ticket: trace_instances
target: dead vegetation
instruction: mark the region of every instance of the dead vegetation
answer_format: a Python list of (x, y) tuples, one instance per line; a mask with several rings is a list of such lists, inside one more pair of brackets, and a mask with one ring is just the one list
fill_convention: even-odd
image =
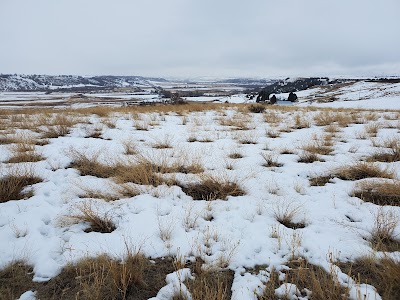
[(1, 203), (13, 200), (18, 200), (33, 197), (33, 191), (26, 188), (32, 185), (41, 182), (42, 180), (40, 177), (36, 176), (32, 170), (27, 168), (19, 168), (13, 170), (7, 175), (1, 178), (0, 179), (0, 203)]
[(357, 183), (352, 193), (352, 195), (357, 197), (365, 201), (371, 202), (378, 205), (385, 205), (400, 206), (400, 181), (396, 180), (390, 181), (379, 181), (365, 181)]
[(92, 232), (109, 233), (115, 230), (116, 226), (113, 221), (114, 215), (113, 211), (111, 209), (105, 210), (105, 207), (100, 205), (100, 202), (92, 201), (85, 201), (78, 204), (73, 207), (78, 211), (69, 215), (64, 216), (61, 220), (61, 225), (68, 225), (82, 223), (86, 223), (89, 227), (84, 232)]
[(35, 288), (37, 284), (32, 281), (32, 273), (33, 269), (23, 261), (14, 261), (3, 268), (0, 272), (0, 300), (18, 299), (23, 293), (27, 291)]
[(365, 256), (356, 259), (353, 263), (349, 262), (345, 263), (341, 261), (338, 265), (344, 273), (351, 275), (356, 282), (367, 283), (374, 286), (381, 297), (386, 300), (395, 300), (400, 299), (400, 263), (391, 258), (386, 256), (380, 259), (370, 256)]
[(135, 253), (130, 252), (121, 260), (105, 255), (101, 255), (94, 258), (87, 257), (82, 259), (76, 263), (67, 265), (58, 276), (50, 280), (48, 283), (40, 285), (37, 290), (37, 295), (39, 299), (83, 299), (92, 300), (103, 299), (108, 300), (119, 299), (123, 300), (128, 299), (146, 300), (156, 296), (158, 292), (165, 284), (165, 276), (173, 271), (173, 265), (171, 260), (167, 259), (155, 259), (154, 263), (139, 253)]
[[(377, 164), (365, 162), (358, 162), (351, 165), (347, 166), (340, 167), (333, 170), (327, 175), (317, 176), (310, 179), (311, 185), (316, 186), (322, 186), (329, 182), (331, 179), (336, 178), (343, 180), (353, 181), (370, 178), (380, 178), (393, 179), (395, 176), (394, 172), (387, 169), (381, 169)], [(364, 188), (364, 190), (368, 189), (367, 183), (359, 183), (359, 187), (357, 191), (353, 192), (353, 194), (361, 195), (360, 194)]]
[(305, 297), (311, 295), (310, 299), (323, 300), (341, 300), (349, 299), (349, 290), (341, 285), (336, 279), (336, 275), (333, 270), (327, 272), (321, 267), (313, 265), (302, 259), (298, 259), (288, 263), (288, 269), (282, 270), (283, 275), (281, 278), (278, 272), (273, 269), (269, 274), (269, 278), (265, 285), (262, 294), (257, 297), (258, 300), (268, 300), (291, 299), (289, 289), (288, 287), (282, 295), (277, 295), (275, 290), (283, 284), (293, 284), (297, 287), (297, 291), (295, 293), (297, 297)]
[[(201, 300), (205, 299), (214, 300), (227, 300), (231, 299), (231, 293), (232, 295), (231, 287), (233, 282), (234, 276), (234, 272), (230, 270), (221, 270), (204, 267), (202, 265), (202, 260), (197, 258), (195, 262), (188, 265), (191, 269), (194, 279), (190, 279), (184, 282), (187, 287), (190, 294), (192, 300)], [(173, 296), (173, 300), (188, 300), (188, 298), (181, 294), (174, 297)]]
[(222, 200), (227, 200), (227, 196), (241, 196), (245, 194), (244, 190), (240, 186), (237, 181), (233, 181), (226, 178), (208, 175), (200, 175), (199, 182), (195, 183), (185, 184), (178, 184), (186, 194), (190, 196), (195, 200), (205, 200), (210, 201), (219, 199)]
[(387, 169), (383, 170), (377, 165), (372, 163), (362, 162), (358, 162), (352, 165), (340, 167), (333, 171), (333, 176), (343, 180), (358, 180), (368, 178), (385, 178), (394, 179), (394, 173)]

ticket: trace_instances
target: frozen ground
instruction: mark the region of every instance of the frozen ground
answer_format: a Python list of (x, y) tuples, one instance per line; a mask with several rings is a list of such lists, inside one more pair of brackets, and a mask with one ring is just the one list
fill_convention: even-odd
[[(25, 200), (8, 201), (0, 204), (0, 267), (16, 259), (24, 259), (34, 267), (34, 281), (45, 281), (57, 275), (68, 262), (103, 253), (118, 257), (124, 253), (126, 242), (141, 249), (146, 256), (157, 257), (181, 255), (187, 257), (200, 256), (210, 265), (223, 261), (235, 272), (232, 299), (255, 299), (255, 292), (260, 292), (266, 276), (246, 271), (258, 265), (281, 268), (293, 257), (303, 257), (311, 263), (329, 270), (331, 266), (330, 256), (346, 262), (373, 252), (368, 240), (373, 229), (375, 217), (380, 207), (350, 196), (356, 182), (336, 179), (324, 186), (310, 186), (309, 178), (319, 175), (325, 175), (335, 168), (352, 164), (373, 153), (376, 149), (372, 142), (399, 138), (399, 114), (394, 112), (358, 112), (358, 120), (365, 120), (342, 128), (333, 137), (333, 150), (331, 154), (321, 156), (325, 162), (298, 163), (302, 147), (313, 141), (321, 140), (326, 133), (325, 126), (318, 126), (312, 121), (319, 111), (272, 110), (263, 115), (231, 108), (180, 114), (155, 112), (138, 114), (115, 113), (106, 118), (90, 115), (81, 118), (66, 136), (50, 139), (49, 144), (35, 148), (45, 158), (40, 162), (13, 164), (6, 163), (14, 154), (12, 145), (0, 145), (0, 170), (3, 177), (15, 168), (28, 167), (44, 180), (32, 186), (33, 196)], [(79, 197), (87, 189), (106, 194), (113, 190), (117, 184), (111, 179), (83, 176), (75, 169), (70, 167), (75, 151), (108, 163), (119, 162), (126, 163), (135, 156), (126, 154), (124, 146), (129, 140), (141, 155), (156, 163), (198, 163), (204, 167), (204, 173), (237, 182), (246, 193), (242, 196), (230, 196), (225, 200), (206, 201), (194, 199), (186, 194), (177, 186), (137, 186), (140, 192), (138, 196), (111, 201)], [(99, 212), (108, 212), (117, 228), (112, 233), (85, 232), (87, 223), (63, 224), (62, 217), (75, 213), (80, 203), (90, 201)], [(372, 286), (359, 286), (339, 270), (339, 279), (342, 284), (349, 286), (353, 294), (360, 289), (367, 299), (379, 299)], [(294, 211), (293, 222), (306, 224), (304, 228), (292, 229), (278, 223), (276, 216), (286, 210)], [(20, 129), (16, 120), (11, 127), (6, 119), (3, 123), (3, 132), (10, 128), (10, 135), (22, 134), (37, 137), (41, 126), (35, 125), (36, 130)], [(174, 175), (181, 184), (200, 181), (199, 175), (178, 173)], [(380, 168), (390, 167), (398, 178), (400, 174), (400, 162), (390, 164), (380, 163)], [(377, 137), (367, 137), (368, 124), (378, 124)], [(262, 155), (276, 159), (280, 166), (264, 167), (265, 160)], [(310, 124), (309, 128), (296, 129), (298, 117)], [(279, 132), (279, 137), (269, 138), (265, 132)], [(34, 125), (38, 116), (33, 115), (27, 121)], [(101, 134), (96, 138), (88, 137), (94, 130)], [(167, 144), (169, 148), (157, 149), (156, 144)], [(229, 157), (237, 152), (243, 157), (236, 159)], [(400, 207), (393, 207), (394, 211), (400, 216)], [(400, 227), (396, 226), (395, 234), (400, 235)]]

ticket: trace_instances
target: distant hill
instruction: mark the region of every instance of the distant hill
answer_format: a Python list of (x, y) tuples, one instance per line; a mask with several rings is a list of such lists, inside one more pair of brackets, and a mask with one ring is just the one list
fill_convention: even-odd
[(150, 78), (138, 76), (84, 76), (62, 75), (58, 75), (54, 76), (50, 75), (27, 75), (7, 74), (9, 75), (0, 74), (0, 91), (41, 91), (72, 90), (76, 91), (81, 90), (93, 90), (119, 88), (124, 87), (147, 86), (153, 86), (152, 82), (165, 82), (166, 80), (162, 78)]

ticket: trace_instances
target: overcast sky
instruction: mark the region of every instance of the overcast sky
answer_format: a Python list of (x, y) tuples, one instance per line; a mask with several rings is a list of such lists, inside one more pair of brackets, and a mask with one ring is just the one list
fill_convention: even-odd
[(156, 76), (189, 78), (202, 76), (219, 77), (253, 77), (351, 75), (400, 75), (400, 0), (239, 0), (35, 0), (0, 0), (0, 73), (57, 74), (99, 75), (103, 74)]

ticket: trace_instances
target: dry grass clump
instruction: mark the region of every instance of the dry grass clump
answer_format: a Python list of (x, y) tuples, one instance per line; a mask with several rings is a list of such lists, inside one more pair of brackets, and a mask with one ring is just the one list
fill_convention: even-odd
[(338, 125), (334, 124), (329, 124), (331, 125), (327, 125), (324, 129), (324, 131), (328, 133), (333, 134), (340, 132), (341, 130)]
[(40, 161), (45, 159), (42, 155), (37, 152), (34, 144), (28, 143), (24, 141), (19, 142), (21, 143), (14, 144), (11, 148), (13, 154), (6, 163), (14, 163), (31, 162), (35, 162)]
[(400, 251), (400, 241), (395, 238), (394, 232), (399, 222), (399, 216), (392, 210), (385, 210), (381, 207), (375, 215), (374, 225), (373, 229), (371, 233), (371, 238), (370, 240), (372, 247), (378, 251), (392, 252), (396, 251)]
[(99, 204), (93, 201), (86, 201), (78, 204), (76, 206), (78, 213), (65, 216), (61, 221), (61, 223), (66, 225), (82, 223), (83, 222), (88, 224), (89, 228), (84, 231), (86, 232), (92, 232), (109, 233), (115, 230), (116, 226), (112, 220), (113, 218), (113, 214), (112, 210), (101, 212), (102, 208)]
[(332, 178), (333, 177), (329, 175), (327, 176), (319, 176), (313, 177), (309, 179), (311, 187), (312, 186), (323, 186), (329, 182)]
[(318, 126), (327, 126), (332, 124), (338, 121), (339, 117), (339, 114), (337, 113), (324, 111), (320, 111), (314, 118), (314, 123)]
[(111, 177), (115, 175), (115, 167), (110, 163), (104, 162), (99, 162), (98, 158), (101, 153), (95, 153), (94, 155), (90, 156), (82, 152), (82, 153), (75, 150), (70, 150), (69, 155), (73, 160), (69, 167), (74, 168), (78, 170), (82, 176), (93, 176), (101, 178), (107, 178)]
[(277, 221), (286, 227), (294, 229), (303, 228), (306, 226), (304, 221), (300, 222), (295, 222), (295, 218), (301, 213), (301, 208), (300, 206), (296, 206), (291, 203), (281, 203), (274, 208), (274, 216)]
[(400, 140), (398, 139), (392, 139), (390, 140), (385, 141), (383, 146), (389, 148), (389, 149), (379, 151), (375, 153), (366, 159), (369, 161), (392, 162), (400, 161)]
[(265, 110), (265, 106), (262, 104), (251, 104), (250, 106), (249, 104), (248, 110), (253, 113), (263, 113)]
[[(381, 170), (378, 165), (372, 163), (362, 162), (358, 162), (352, 165), (340, 167), (333, 170), (327, 175), (317, 176), (309, 179), (312, 186), (323, 186), (327, 183), (332, 179), (336, 177), (343, 180), (357, 180), (369, 178), (387, 178), (391, 179), (394, 178), (394, 172), (387, 170)], [(363, 197), (367, 198), (373, 196), (375, 184), (378, 188), (381, 183), (367, 182), (361, 182), (357, 184), (356, 188), (353, 192), (353, 195), (357, 197)], [(389, 188), (389, 194), (392, 194), (391, 184), (388, 184)], [(397, 185), (393, 188), (396, 189)]]
[(156, 139), (152, 146), (153, 148), (158, 149), (164, 149), (173, 148), (172, 143), (173, 145), (172, 137), (168, 135), (167, 135), (163, 137), (165, 138), (160, 139)]
[(31, 169), (20, 168), (12, 172), (4, 177), (0, 178), (0, 203), (6, 202), (12, 200), (18, 200), (26, 198), (32, 197), (33, 193), (25, 188), (42, 181), (42, 179), (35, 175)]
[[(202, 268), (200, 259), (196, 259), (196, 261), (191, 268), (195, 279), (190, 279), (184, 282), (188, 290), (191, 295), (191, 300), (227, 300), (231, 299), (231, 293), (232, 295), (231, 287), (233, 282), (234, 276), (234, 272), (230, 270), (221, 270)], [(189, 300), (183, 295), (177, 295), (173, 297), (173, 300)]]
[(265, 112), (264, 111), (263, 118), (266, 123), (272, 124), (276, 124), (282, 121), (282, 117), (278, 115), (275, 111), (269, 110)]
[(333, 176), (343, 180), (358, 180), (368, 178), (385, 178), (394, 179), (394, 172), (387, 170), (383, 170), (377, 165), (372, 163), (362, 162), (358, 162), (352, 165), (340, 167), (333, 171)]
[(294, 128), (297, 129), (310, 128), (311, 126), (311, 122), (305, 117), (298, 114), (296, 114), (294, 118)]
[(22, 261), (14, 261), (3, 268), (0, 272), (0, 300), (18, 299), (25, 292), (34, 288), (37, 284), (32, 281), (32, 273), (33, 269), (24, 262)]
[(341, 285), (336, 279), (336, 275), (333, 270), (328, 273), (321, 267), (310, 264), (304, 258), (299, 260), (293, 261), (288, 264), (289, 269), (283, 270), (284, 276), (283, 280), (279, 280), (279, 273), (274, 270), (270, 273), (269, 281), (265, 285), (262, 295), (258, 295), (257, 300), (268, 300), (289, 299), (289, 294), (283, 296), (282, 298), (275, 294), (275, 290), (283, 284), (294, 284), (298, 289), (297, 297), (306, 297), (310, 291), (312, 292), (310, 299), (321, 300), (342, 300), (349, 299), (349, 290)]
[(379, 259), (369, 256), (357, 258), (353, 263), (346, 263), (342, 262), (337, 264), (342, 270), (344, 272), (351, 275), (356, 282), (365, 282), (374, 286), (381, 297), (386, 300), (396, 300), (400, 299), (400, 263), (390, 257), (386, 257)]
[(136, 144), (133, 140), (134, 139), (127, 138), (129, 139), (126, 139), (121, 142), (124, 148), (124, 154), (129, 155), (136, 155), (138, 152)]
[(266, 136), (270, 138), (277, 138), (279, 137), (281, 133), (279, 131), (269, 128), (265, 130)]
[(11, 135), (6, 135), (8, 134), (1, 133), (0, 136), (0, 145), (2, 145), (11, 144), (16, 142), (16, 140), (15, 136)]
[(387, 181), (383, 182), (375, 181), (366, 181), (360, 182), (356, 185), (352, 195), (357, 197), (365, 201), (371, 202), (378, 205), (385, 205), (400, 206), (400, 181), (396, 180), (391, 181)]
[(127, 183), (123, 184), (111, 185), (109, 186), (107, 191), (102, 191), (87, 187), (79, 187), (83, 191), (79, 195), (80, 198), (88, 198), (101, 199), (105, 201), (113, 201), (118, 200), (122, 198), (131, 198), (136, 196), (140, 194), (140, 192), (137, 187)]
[(277, 155), (274, 153), (261, 153), (261, 156), (264, 160), (263, 166), (266, 167), (279, 167), (283, 166), (283, 164), (278, 162)]
[(115, 163), (99, 162), (98, 158), (99, 154), (90, 157), (83, 153), (79, 153), (75, 151), (71, 151), (71, 155), (73, 156), (73, 161), (70, 166), (79, 170), (82, 176), (88, 175), (103, 178), (114, 178), (117, 183), (127, 183), (129, 182), (142, 185), (147, 185), (158, 186), (163, 184), (172, 185), (176, 183), (173, 178), (165, 179), (160, 174), (175, 173), (195, 174), (204, 172), (203, 166), (198, 162), (193, 162), (190, 164), (184, 164), (178, 161), (171, 164), (164, 160), (160, 162), (150, 160), (142, 156), (138, 155), (125, 162), (120, 161)]
[(229, 154), (228, 157), (232, 159), (238, 159), (243, 158), (243, 154), (239, 152), (233, 152)]
[(315, 139), (315, 140), (307, 144), (302, 146), (301, 149), (310, 153), (322, 155), (328, 155), (334, 150), (332, 146), (332, 140), (331, 136), (324, 136), (319, 139)]
[(200, 179), (198, 183), (184, 184), (178, 184), (186, 194), (190, 196), (195, 200), (205, 200), (210, 201), (219, 199), (222, 200), (227, 200), (227, 196), (240, 196), (245, 195), (244, 191), (236, 181), (232, 181), (222, 177), (208, 175), (200, 175)]
[(78, 119), (65, 115), (58, 114), (54, 117), (56, 118), (48, 119), (43, 117), (43, 118), (37, 120), (38, 126), (44, 126), (42, 137), (45, 138), (57, 138), (69, 134), (72, 127), (78, 123)]
[(119, 299), (124, 300), (129, 299), (146, 300), (156, 296), (158, 292), (165, 284), (165, 279), (166, 275), (174, 271), (171, 261), (167, 259), (156, 259), (154, 264), (139, 253), (130, 253), (122, 260), (114, 259), (107, 255), (101, 255), (95, 258), (86, 258), (82, 259), (75, 264), (67, 265), (62, 271), (60, 275), (52, 279), (48, 282), (39, 286), (37, 295), (39, 299), (81, 299), (96, 300), (100, 299), (111, 300)]
[(325, 162), (324, 161), (320, 156), (315, 153), (313, 153), (306, 151), (302, 151), (299, 155), (299, 157), (298, 162), (303, 163), (312, 163), (317, 161), (321, 162)]

